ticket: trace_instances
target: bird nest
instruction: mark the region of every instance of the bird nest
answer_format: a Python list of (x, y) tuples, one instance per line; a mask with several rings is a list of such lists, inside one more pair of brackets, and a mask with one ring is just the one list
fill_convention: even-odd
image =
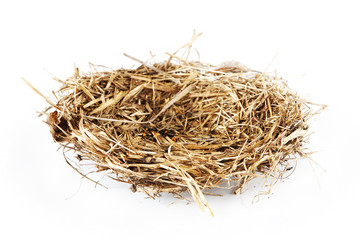
[[(80, 167), (82, 162), (92, 161), (98, 171), (105, 171), (108, 176), (121, 182), (130, 183), (132, 191), (142, 191), (153, 197), (165, 192), (178, 195), (188, 191), (200, 207), (210, 209), (204, 195), (215, 188), (231, 188), (234, 193), (238, 193), (250, 180), (262, 176), (270, 186), (288, 170), (292, 159), (306, 156), (303, 145), (307, 138), (308, 119), (315, 114), (309, 106), (309, 102), (301, 98), (289, 88), (285, 81), (276, 77), (252, 70), (238, 64), (225, 64), (217, 67), (199, 62), (189, 61), (185, 58), (178, 57), (177, 52), (169, 55), (168, 61), (160, 63), (148, 64), (128, 56), (142, 64), (138, 68), (91, 72), (87, 74), (80, 74), (77, 68), (75, 75), (62, 82), (61, 88), (55, 94), (56, 102), (46, 99), (54, 110), (45, 112), (48, 117), (47, 121), (54, 139), (66, 149), (74, 150)], [(192, 42), (185, 46), (190, 50)], [(76, 168), (82, 175), (87, 174)]]

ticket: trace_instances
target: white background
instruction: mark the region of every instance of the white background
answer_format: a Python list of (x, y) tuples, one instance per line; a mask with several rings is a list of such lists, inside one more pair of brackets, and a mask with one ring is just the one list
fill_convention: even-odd
[[(355, 1), (181, 1), (1, 1), (0, 6), (0, 132), (0, 239), (235, 239), (354, 239), (359, 237), (359, 154), (359, 65), (360, 61), (359, 8)], [(131, 67), (133, 62), (121, 54), (125, 52), (145, 61), (150, 55), (150, 50), (160, 59), (165, 51), (173, 51), (190, 40), (193, 29), (203, 33), (194, 46), (200, 53), (200, 61), (218, 64), (226, 60), (238, 60), (252, 69), (264, 70), (277, 55), (267, 72), (275, 71), (289, 81), (289, 85), (311, 101), (329, 105), (328, 109), (311, 122), (312, 135), (309, 149), (319, 151), (312, 158), (325, 169), (326, 174), (318, 167), (311, 168), (308, 160), (300, 160), (294, 174), (282, 183), (275, 186), (271, 194), (261, 198), (258, 203), (252, 204), (252, 199), (260, 189), (249, 186), (241, 196), (227, 194), (222, 197), (207, 197), (215, 214), (214, 218), (198, 210), (195, 203), (175, 202), (169, 195), (153, 202), (140, 193), (132, 194), (128, 185), (106, 182), (111, 189), (95, 188), (93, 183), (83, 179), (67, 165), (41, 118), (37, 118), (36, 110), (43, 110), (47, 104), (20, 80), (23, 76), (47, 96), (59, 86), (48, 72), (62, 79), (72, 75), (75, 65), (85, 72), (89, 70), (88, 62), (114, 68)]]

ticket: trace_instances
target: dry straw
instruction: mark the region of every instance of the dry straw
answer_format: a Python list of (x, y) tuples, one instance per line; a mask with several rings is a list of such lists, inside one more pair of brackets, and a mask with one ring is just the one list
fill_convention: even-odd
[[(258, 177), (265, 177), (266, 184), (270, 186), (283, 176), (284, 172), (290, 169), (290, 160), (307, 155), (303, 145), (307, 138), (307, 121), (316, 113), (309, 108), (310, 103), (300, 97), (290, 89), (282, 79), (249, 69), (241, 65), (230, 64), (216, 67), (198, 62), (188, 61), (188, 55), (195, 40), (199, 35), (194, 34), (191, 42), (172, 54), (168, 53), (169, 59), (165, 63), (148, 64), (128, 55), (132, 59), (142, 64), (135, 70), (124, 69), (96, 72), (80, 75), (77, 68), (75, 75), (62, 82), (62, 86), (55, 94), (56, 102), (49, 100), (28, 83), (36, 91), (51, 105), (45, 112), (53, 138), (67, 150), (74, 150), (79, 164), (71, 165), (84, 176), (87, 175), (78, 166), (89, 161), (96, 166), (97, 171), (105, 171), (112, 179), (131, 184), (132, 191), (142, 191), (154, 198), (164, 192), (172, 193), (178, 196), (182, 193), (189, 192), (200, 208), (208, 210), (212, 213), (204, 195), (214, 188), (231, 188), (236, 194), (251, 180)], [(179, 58), (179, 50), (184, 50), (185, 54)]]

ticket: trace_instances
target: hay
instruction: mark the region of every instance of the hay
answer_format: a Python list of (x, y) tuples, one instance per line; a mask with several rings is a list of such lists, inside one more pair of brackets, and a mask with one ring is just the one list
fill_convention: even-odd
[[(307, 138), (307, 120), (316, 113), (311, 110), (308, 102), (292, 91), (282, 79), (249, 69), (241, 65), (227, 64), (217, 67), (199, 62), (188, 61), (186, 57), (179, 57), (177, 52), (170, 54), (167, 62), (150, 65), (128, 55), (127, 56), (142, 64), (136, 69), (121, 69), (112, 71), (98, 71), (80, 75), (78, 68), (73, 76), (62, 82), (62, 86), (55, 94), (57, 100), (55, 103), (42, 95), (55, 110), (47, 114), (47, 121), (54, 139), (66, 149), (74, 150), (80, 164), (88, 160), (94, 164), (98, 171), (105, 171), (112, 179), (131, 184), (132, 191), (142, 191), (152, 197), (158, 196), (165, 192), (178, 195), (188, 191), (200, 207), (211, 211), (204, 195), (207, 190), (215, 188), (231, 188), (236, 194), (251, 180), (258, 177), (264, 177), (269, 187), (283, 176), (284, 172), (290, 169), (290, 159), (307, 156), (303, 144)], [(188, 55), (193, 42), (198, 35), (194, 35), (192, 41), (183, 47)], [(81, 169), (75, 168), (85, 176)]]

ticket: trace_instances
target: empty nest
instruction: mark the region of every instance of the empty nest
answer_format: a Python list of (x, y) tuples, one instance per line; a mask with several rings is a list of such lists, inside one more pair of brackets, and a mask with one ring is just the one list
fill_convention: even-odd
[[(306, 156), (303, 144), (307, 137), (308, 119), (315, 114), (310, 108), (308, 103), (291, 90), (283, 80), (245, 67), (241, 65), (227, 64), (217, 67), (199, 62), (192, 62), (177, 56), (177, 52), (169, 55), (169, 61), (150, 65), (133, 58), (142, 64), (136, 69), (124, 69), (92, 72), (87, 74), (80, 74), (77, 68), (75, 75), (62, 82), (62, 87), (55, 93), (56, 101), (46, 99), (54, 110), (46, 112), (53, 139), (67, 149), (74, 150), (79, 163), (90, 161), (96, 166), (97, 171), (106, 171), (107, 175), (116, 180), (130, 184), (133, 191), (142, 191), (154, 198), (164, 192), (178, 195), (188, 191), (200, 207), (211, 211), (203, 194), (214, 188), (230, 188), (237, 194), (250, 180), (262, 176), (270, 187), (289, 169), (291, 159)], [(185, 46), (188, 52), (191, 47), (191, 43)], [(74, 166), (81, 174), (86, 175), (82, 170)]]

